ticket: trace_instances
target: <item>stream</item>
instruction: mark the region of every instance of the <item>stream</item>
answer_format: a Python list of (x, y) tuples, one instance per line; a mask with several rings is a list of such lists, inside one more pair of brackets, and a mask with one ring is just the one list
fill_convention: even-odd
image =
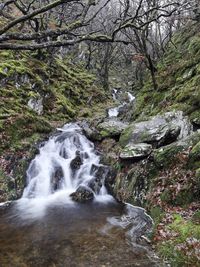
[(134, 266), (161, 266), (157, 261), (148, 244), (142, 236), (149, 233), (152, 227), (152, 220), (141, 208), (117, 202), (108, 192), (106, 188), (106, 181), (108, 174), (108, 167), (101, 164), (99, 155), (95, 150), (94, 144), (83, 135), (82, 130), (75, 122), (65, 125), (61, 128), (40, 147), (39, 153), (32, 161), (27, 171), (27, 183), (21, 199), (9, 203), (5, 203), (0, 206), (0, 267), (62, 267), (67, 266), (74, 267)]
[[(130, 92), (126, 92), (127, 96), (127, 101), (119, 101), (123, 103), (121, 103), (117, 106), (109, 109), (108, 112), (108, 117), (111, 118), (117, 118), (119, 114), (121, 109), (122, 109), (126, 106), (131, 103), (135, 100), (135, 98)], [(113, 89), (113, 93), (112, 94), (113, 100), (117, 101), (120, 97), (120, 93), (121, 93), (119, 90), (115, 89)]]

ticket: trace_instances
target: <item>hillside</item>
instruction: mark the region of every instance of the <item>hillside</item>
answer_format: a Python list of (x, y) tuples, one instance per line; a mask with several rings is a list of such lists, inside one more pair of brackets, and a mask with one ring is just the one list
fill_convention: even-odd
[(185, 114), (189, 116), (194, 124), (200, 125), (200, 115), (199, 111), (200, 105), (200, 41), (199, 24), (195, 23), (185, 27), (175, 34), (167, 48), (164, 55), (157, 65), (157, 70), (156, 77), (158, 85), (158, 90), (154, 91), (152, 88), (151, 79), (147, 80), (143, 88), (138, 90), (137, 95), (136, 109), (133, 116), (133, 119), (137, 118), (139, 120), (158, 113), (174, 110), (182, 110)]
[[(114, 189), (117, 197), (121, 200), (145, 207), (154, 219), (155, 223), (152, 239), (158, 253), (173, 266), (199, 266), (200, 232), (199, 224), (200, 216), (199, 212), (200, 186), (200, 135), (199, 131), (200, 127), (200, 40), (199, 23), (190, 24), (183, 28), (174, 35), (163, 56), (157, 65), (156, 79), (159, 87), (156, 92), (153, 88), (150, 77), (147, 77), (144, 86), (136, 91), (136, 99), (134, 108), (124, 115), (124, 119), (131, 117), (129, 126), (121, 134), (119, 140), (114, 146), (113, 151), (117, 150), (118, 155), (122, 151), (129, 160), (122, 160), (115, 163), (118, 173)], [(164, 144), (154, 143), (156, 134), (160, 135), (156, 130), (159, 124), (159, 120), (165, 118), (170, 124), (173, 117), (180, 116), (182, 110), (186, 120), (186, 124), (193, 128), (194, 132), (191, 132), (188, 137), (182, 139), (175, 142), (171, 139)], [(136, 144), (138, 139), (145, 140), (153, 145), (154, 149), (150, 155), (139, 160), (130, 156), (139, 153), (135, 150), (131, 151), (131, 145), (124, 147), (133, 137), (135, 133)], [(183, 124), (185, 123), (181, 114), (181, 120)], [(176, 120), (175, 127), (180, 123)], [(151, 136), (154, 141), (151, 143)]]
[(109, 100), (102, 88), (95, 86), (95, 77), (91, 74), (86, 72), (82, 66), (70, 63), (70, 59), (66, 59), (59, 57), (53, 57), (47, 53), (42, 55), (40, 59), (37, 53), (27, 53), (23, 52), (17, 53), (4, 51), (0, 53), (0, 158), (0, 171), (1, 201), (15, 198), (19, 196), (24, 185), (23, 174), (28, 165), (30, 159), (37, 149), (37, 144), (39, 140), (43, 140), (47, 135), (57, 127), (74, 120), (78, 117), (82, 118), (91, 116), (91, 108), (95, 112), (104, 107)]

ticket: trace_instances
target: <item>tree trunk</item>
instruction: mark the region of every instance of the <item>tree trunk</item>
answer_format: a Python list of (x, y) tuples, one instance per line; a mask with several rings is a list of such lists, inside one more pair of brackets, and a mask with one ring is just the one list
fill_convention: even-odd
[(109, 68), (107, 62), (105, 62), (105, 64), (102, 70), (101, 75), (101, 79), (103, 88), (107, 91), (109, 90)]
[(155, 91), (156, 90), (157, 90), (158, 87), (156, 79), (155, 74), (157, 70), (153, 63), (150, 55), (147, 55), (148, 62), (149, 68), (151, 75), (153, 86)]

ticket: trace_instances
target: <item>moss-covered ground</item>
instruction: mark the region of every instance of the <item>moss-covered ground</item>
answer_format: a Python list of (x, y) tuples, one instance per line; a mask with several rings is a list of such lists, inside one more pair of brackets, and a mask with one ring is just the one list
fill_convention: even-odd
[[(84, 66), (72, 64), (69, 58), (56, 57), (44, 52), (40, 53), (1, 51), (0, 54), (0, 182), (7, 181), (0, 185), (2, 200), (12, 199), (20, 195), (17, 189), (22, 189), (24, 184), (23, 177), (24, 171), (27, 166), (24, 161), (28, 163), (28, 159), (34, 154), (33, 144), (37, 144), (38, 141), (44, 139), (54, 129), (58, 126), (62, 126), (65, 123), (76, 120), (80, 118), (99, 116), (105, 113), (105, 107), (110, 100), (106, 92), (95, 84), (95, 77), (91, 74), (85, 71)], [(38, 112), (29, 107), (28, 101), (40, 101), (43, 109)], [(8, 186), (9, 181), (14, 179), (14, 184), (12, 188)]]
[(177, 110), (181, 110), (191, 118), (193, 122), (197, 122), (200, 123), (200, 42), (199, 23), (185, 26), (180, 32), (176, 33), (166, 49), (165, 53), (158, 63), (156, 77), (158, 88), (155, 92), (150, 77), (147, 79), (143, 88), (138, 89), (136, 107), (132, 119), (136, 119), (141, 120), (149, 116), (168, 111)]

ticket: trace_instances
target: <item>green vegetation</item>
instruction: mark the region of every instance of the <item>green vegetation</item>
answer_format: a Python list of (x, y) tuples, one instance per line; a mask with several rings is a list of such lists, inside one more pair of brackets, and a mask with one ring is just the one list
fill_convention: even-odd
[[(1, 102), (0, 111), (0, 135), (2, 141), (0, 147), (0, 154), (7, 148), (18, 148), (20, 143), (26, 138), (36, 133), (45, 134), (51, 131), (57, 125), (61, 125), (72, 119), (80, 113), (87, 105), (87, 101), (91, 96), (91, 101), (90, 105), (95, 105), (103, 100), (105, 103), (106, 98), (103, 94), (102, 90), (98, 88), (94, 85), (94, 76), (85, 72), (81, 66), (75, 66), (66, 59), (56, 58), (48, 58), (48, 55), (44, 55), (45, 59), (41, 60), (37, 59), (37, 55), (28, 53), (22, 53), (18, 54), (11, 52), (0, 52), (0, 58), (1, 94), (0, 98)], [(30, 108), (28, 104), (29, 101), (40, 101), (42, 105), (42, 109), (37, 112)]]
[(172, 267), (193, 266), (199, 266), (200, 264), (199, 254), (200, 242), (199, 243), (200, 237), (200, 228), (198, 224), (191, 220), (186, 220), (179, 214), (174, 214), (172, 223), (167, 226), (167, 230), (171, 233), (168, 237), (159, 244), (158, 250), (161, 256), (167, 258), (170, 263)]
[[(110, 100), (103, 90), (95, 85), (95, 77), (91, 74), (86, 72), (82, 66), (70, 63), (70, 59), (57, 57), (53, 57), (45, 52), (39, 56), (38, 53), (23, 52), (1, 51), (0, 55), (0, 155), (1, 180), (0, 188), (2, 191), (2, 201), (19, 197), (24, 185), (24, 181), (23, 176), (28, 165), (30, 159), (34, 154), (36, 150), (33, 145), (44, 139), (53, 129), (75, 119), (85, 117), (91, 117), (95, 115), (90, 111), (93, 106), (95, 111), (98, 115), (105, 113), (105, 107)], [(12, 177), (14, 180), (14, 187), (10, 190), (7, 182), (11, 171), (9, 166), (13, 166)], [(35, 109), (32, 108), (35, 104)]]
[(190, 25), (184, 28), (178, 33), (174, 37), (172, 41), (169, 45), (163, 57), (160, 61), (157, 67), (158, 69), (156, 76), (158, 87), (157, 91), (154, 91), (152, 86), (150, 76), (147, 80), (143, 88), (137, 91), (137, 96), (136, 107), (132, 119), (142, 120), (147, 118), (149, 116), (168, 111), (177, 110), (181, 110), (191, 118), (193, 122), (199, 123), (200, 119), (200, 111), (199, 113), (200, 105), (200, 43), (199, 24), (193, 24), (195, 25)]

